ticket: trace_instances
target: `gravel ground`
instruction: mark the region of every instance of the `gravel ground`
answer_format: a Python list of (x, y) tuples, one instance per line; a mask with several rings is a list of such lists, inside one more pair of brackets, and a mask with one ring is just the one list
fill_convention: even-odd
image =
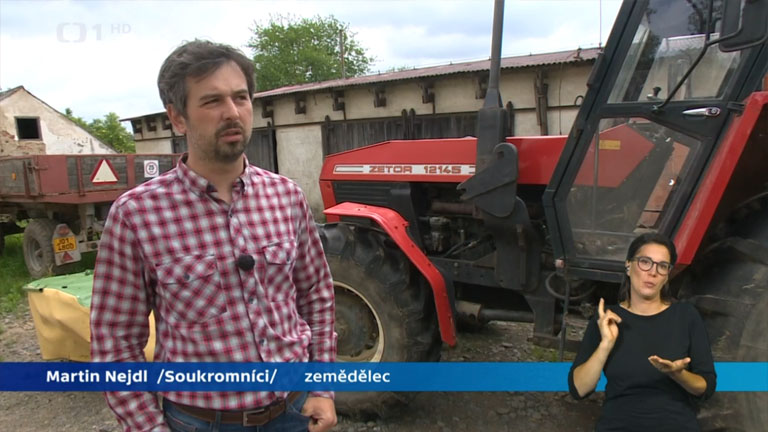
[[(585, 432), (591, 430), (599, 414), (602, 394), (594, 395), (584, 401), (575, 402), (565, 393), (475, 392), (426, 392), (418, 394), (411, 403), (396, 414), (384, 419), (365, 421), (340, 416), (338, 426), (333, 430), (342, 432), (369, 431), (435, 432), (458, 431), (525, 431), (534, 430), (538, 432), (559, 431)], [(0, 429), (9, 431), (118, 432), (119, 428), (101, 393), (63, 392), (0, 392)], [(459, 333), (459, 345), (454, 349), (444, 348), (443, 361), (542, 361), (555, 359), (555, 352), (532, 346), (526, 341), (532, 330), (530, 324), (504, 323), (492, 323), (477, 333)], [(17, 313), (0, 317), (0, 360), (5, 361), (41, 361), (32, 319), (27, 307), (21, 307)]]

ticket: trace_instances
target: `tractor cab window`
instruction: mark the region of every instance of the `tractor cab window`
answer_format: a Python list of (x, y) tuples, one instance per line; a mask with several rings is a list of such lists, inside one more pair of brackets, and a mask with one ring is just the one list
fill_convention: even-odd
[[(707, 41), (719, 37), (720, 9), (716, 7), (707, 27), (708, 1), (673, 2), (659, 0), (651, 1), (643, 16), (609, 98), (608, 103), (664, 101), (683, 78)], [(723, 52), (715, 47), (709, 47), (700, 63), (684, 81), (671, 100), (720, 98), (739, 63), (740, 52)]]
[[(664, 231), (680, 211), (693, 182), (701, 169), (701, 157), (709, 150), (698, 134), (710, 120), (675, 114), (688, 109), (716, 106), (726, 96), (744, 55), (741, 51), (724, 52), (708, 41), (718, 39), (722, 4), (717, 1), (703, 0), (650, 0), (636, 4), (643, 11), (636, 11), (637, 26), (623, 46), (626, 52), (608, 82), (613, 84), (605, 92), (606, 101), (597, 114), (595, 127), (589, 128), (591, 135), (581, 137), (580, 149), (586, 147), (565, 201), (573, 241), (571, 252), (583, 260), (622, 261), (631, 240), (645, 231)], [(659, 112), (651, 110), (671, 96), (668, 107)]]
[(601, 120), (598, 133), (593, 136), (586, 155), (568, 196), (567, 207), (571, 219), (576, 254), (583, 256), (620, 260), (624, 258), (629, 242), (640, 233), (658, 230), (663, 215), (679, 189), (677, 185), (684, 180), (689, 173), (692, 159), (700, 148), (699, 141), (643, 118), (611, 118)]

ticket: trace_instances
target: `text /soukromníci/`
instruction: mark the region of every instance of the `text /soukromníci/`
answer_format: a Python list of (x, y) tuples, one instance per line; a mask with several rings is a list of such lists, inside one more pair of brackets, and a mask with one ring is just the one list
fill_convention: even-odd
[(158, 377), (157, 384), (166, 383), (266, 383), (273, 384), (277, 373), (277, 369), (271, 370), (270, 369), (260, 370), (255, 369), (245, 372), (204, 372), (199, 370), (192, 372), (179, 372), (172, 370), (162, 369)]

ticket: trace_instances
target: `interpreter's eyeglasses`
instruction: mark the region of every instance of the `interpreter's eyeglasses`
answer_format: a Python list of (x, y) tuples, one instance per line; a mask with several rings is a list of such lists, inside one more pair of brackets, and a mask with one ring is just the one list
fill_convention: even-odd
[(672, 264), (668, 262), (662, 261), (658, 262), (654, 261), (649, 257), (643, 256), (639, 256), (632, 259), (631, 261), (635, 261), (639, 269), (645, 271), (650, 271), (655, 263), (657, 271), (661, 276), (667, 275), (672, 268)]

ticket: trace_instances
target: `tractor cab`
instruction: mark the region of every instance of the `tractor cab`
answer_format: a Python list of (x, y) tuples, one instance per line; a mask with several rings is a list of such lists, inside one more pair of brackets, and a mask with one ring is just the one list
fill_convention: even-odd
[(768, 2), (649, 0), (623, 3), (604, 53), (598, 60), (587, 84), (589, 90), (543, 198), (555, 255), (561, 268), (567, 267), (569, 276), (593, 280), (620, 281), (628, 244), (638, 235), (647, 231), (656, 231), (675, 238), (682, 258), (692, 256), (701, 239), (680, 236), (684, 223), (694, 223), (691, 206), (702, 187), (703, 179), (724, 137), (724, 130), (745, 110), (744, 99), (758, 88), (765, 75)]

